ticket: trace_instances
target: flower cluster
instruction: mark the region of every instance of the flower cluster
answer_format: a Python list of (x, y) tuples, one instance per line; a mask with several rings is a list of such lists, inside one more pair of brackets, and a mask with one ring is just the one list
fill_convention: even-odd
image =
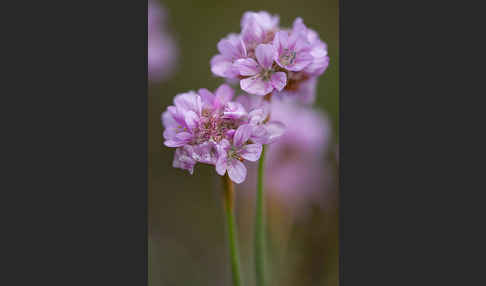
[(315, 94), (316, 78), (324, 72), (328, 66), (329, 62), (327, 51), (327, 45), (321, 40), (316, 32), (306, 27), (301, 18), (297, 18), (290, 29), (279, 28), (279, 16), (273, 16), (266, 12), (245, 12), (241, 20), (241, 34), (230, 34), (219, 42), (217, 46), (219, 53), (212, 58), (210, 63), (213, 74), (227, 79), (231, 81), (239, 80), (241, 88), (249, 94), (262, 96), (272, 93), (279, 95), (298, 95), (304, 98), (301, 100), (307, 103), (314, 101)]
[(233, 182), (240, 183), (245, 180), (247, 172), (244, 161), (256, 161), (261, 157), (262, 145), (272, 143), (284, 134), (285, 127), (281, 122), (268, 120), (269, 116), (269, 103), (260, 98), (241, 95), (233, 101), (234, 91), (229, 85), (223, 84), (213, 93), (206, 89), (200, 89), (196, 92), (192, 91), (176, 95), (174, 99), (174, 105), (169, 106), (162, 115), (161, 119), (165, 129), (163, 133), (165, 146), (177, 148), (172, 167), (186, 169), (192, 174), (196, 162), (214, 165), (218, 174), (223, 175), (227, 172)]
[(158, 2), (154, 0), (149, 0), (148, 3), (148, 76), (151, 81), (158, 81), (163, 79), (168, 76), (174, 67), (176, 55), (175, 43), (168, 33), (165, 28), (165, 19), (166, 17), (164, 9), (160, 6)]

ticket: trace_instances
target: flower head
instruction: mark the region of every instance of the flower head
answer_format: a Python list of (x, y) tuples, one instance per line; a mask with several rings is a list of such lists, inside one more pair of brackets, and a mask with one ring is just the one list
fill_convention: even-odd
[(314, 99), (316, 78), (326, 71), (329, 64), (329, 57), (327, 51), (327, 45), (321, 40), (316, 32), (306, 27), (301, 18), (297, 18), (290, 29), (279, 28), (279, 17), (264, 11), (256, 12), (249, 11), (244, 13), (241, 22), (241, 34), (231, 34), (218, 43), (219, 54), (211, 58), (211, 70), (215, 75), (223, 77), (232, 82), (239, 79), (241, 89), (250, 94), (262, 96), (275, 92), (281, 96), (290, 95), (297, 95), (305, 97), (304, 102), (308, 102)]
[(192, 174), (196, 163), (215, 165), (217, 173), (223, 176), (226, 172), (235, 183), (241, 183), (246, 177), (246, 168), (242, 162), (249, 161), (255, 161), (259, 159), (263, 144), (270, 144), (284, 134), (284, 125), (275, 121), (266, 121), (265, 108), (266, 104), (262, 101), (256, 102), (244, 96), (239, 96), (238, 100), (232, 101), (234, 92), (228, 85), (224, 84), (217, 88), (214, 93), (206, 89), (201, 89), (197, 92), (191, 91), (177, 95), (174, 99), (174, 105), (169, 106), (161, 117), (164, 128), (163, 136), (165, 140), (164, 144), (169, 147), (177, 148), (172, 166), (187, 170)]

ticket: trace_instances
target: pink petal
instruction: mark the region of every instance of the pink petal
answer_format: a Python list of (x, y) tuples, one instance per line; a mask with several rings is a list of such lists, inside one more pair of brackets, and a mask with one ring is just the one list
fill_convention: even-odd
[(219, 104), (224, 105), (232, 99), (234, 95), (234, 90), (227, 84), (223, 84), (217, 88), (215, 92), (215, 95), (219, 103)]
[(271, 121), (264, 125), (266, 126), (265, 127), (268, 135), (268, 143), (265, 144), (270, 144), (276, 141), (285, 133), (286, 127), (284, 124), (278, 121)]
[(174, 128), (178, 124), (169, 111), (164, 111), (161, 116), (161, 120), (163, 125), (166, 129), (170, 128)]
[(168, 147), (179, 147), (185, 145), (185, 143), (181, 141), (177, 141), (170, 139), (164, 141), (164, 145)]
[(228, 58), (237, 58), (239, 55), (238, 51), (232, 44), (229, 40), (225, 39), (218, 41), (217, 47), (218, 51), (224, 56)]
[(174, 98), (174, 103), (176, 107), (181, 109), (184, 111), (193, 111), (197, 113), (198, 115), (201, 114), (202, 106), (202, 99), (198, 94), (193, 91), (190, 91), (190, 92), (179, 94)]
[(278, 56), (284, 52), (285, 51), (283, 50), (288, 48), (288, 32), (284, 31), (280, 31), (275, 34), (275, 36), (273, 42), (274, 49), (278, 52), (274, 54), (274, 59), (277, 60)]
[(188, 142), (192, 139), (193, 135), (191, 133), (187, 132), (181, 132), (176, 135), (176, 139), (180, 141)]
[(215, 96), (210, 91), (205, 88), (202, 88), (198, 90), (198, 93), (201, 97), (204, 104), (208, 106), (212, 106), (213, 104), (214, 98)]
[(253, 110), (249, 113), (250, 124), (260, 124), (267, 118), (269, 110), (266, 108), (258, 108)]
[(287, 77), (285, 73), (283, 72), (276, 72), (278, 73), (274, 73), (271, 77), (271, 82), (273, 87), (279, 91), (282, 91), (285, 86), (286, 86), (287, 82)]
[(245, 124), (240, 126), (239, 126), (236, 131), (233, 138), (233, 145), (238, 147), (243, 145), (250, 138), (253, 128), (253, 126), (249, 124)]
[(262, 150), (262, 145), (260, 144), (248, 144), (244, 146), (243, 147), (239, 153), (240, 156), (249, 161), (253, 161), (251, 162), (257, 161), (259, 160)]
[(240, 85), (241, 89), (251, 94), (263, 96), (269, 93), (273, 90), (273, 86), (272, 85), (269, 81), (265, 81), (260, 77), (258, 76), (259, 75), (244, 79), (240, 80)]
[(225, 156), (221, 156), (221, 154), (216, 162), (216, 167), (215, 165), (216, 171), (217, 173), (222, 176), (226, 173), (227, 167), (227, 157)]
[(252, 141), (258, 144), (267, 144), (269, 140), (268, 139), (268, 132), (265, 126), (263, 125), (257, 125), (253, 127), (251, 138)]
[(243, 41), (251, 46), (253, 44), (259, 43), (259, 42), (263, 41), (265, 34), (265, 32), (260, 25), (259, 25), (254, 21), (250, 21), (243, 27), (242, 28), (242, 37)]
[(234, 159), (229, 162), (230, 163), (227, 170), (229, 176), (232, 181), (238, 184), (242, 183), (245, 179), (247, 174), (247, 170), (245, 166), (241, 161)]
[(247, 113), (243, 105), (237, 102), (229, 102), (224, 106), (223, 117), (221, 118), (232, 119), (239, 119), (242, 117), (247, 115)]
[(210, 64), (212, 73), (218, 76), (231, 78), (232, 77), (237, 76), (237, 73), (235, 76), (232, 66), (233, 64), (231, 60), (221, 55), (215, 55), (211, 60)]
[(274, 48), (272, 45), (268, 44), (261, 44), (256, 47), (255, 52), (256, 57), (259, 64), (266, 69), (270, 69), (272, 66), (274, 58), (276, 53)]
[(187, 111), (186, 113), (185, 111), (184, 117), (186, 125), (191, 131), (196, 127), (198, 126), (199, 116), (193, 111)]
[(261, 68), (256, 61), (251, 58), (243, 58), (245, 59), (240, 59), (236, 60), (233, 64), (233, 68), (238, 71), (240, 75), (246, 76), (250, 76), (255, 75), (261, 71)]

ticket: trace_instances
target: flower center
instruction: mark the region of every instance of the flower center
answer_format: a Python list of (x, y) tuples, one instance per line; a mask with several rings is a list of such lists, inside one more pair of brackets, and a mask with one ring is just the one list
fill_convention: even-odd
[(231, 147), (228, 151), (227, 153), (229, 158), (233, 158), (243, 162), (244, 160), (238, 153), (238, 151), (235, 146), (231, 146)]
[(293, 64), (295, 60), (296, 56), (296, 52), (294, 51), (289, 51), (289, 49), (284, 49), (284, 53), (283, 54), (280, 58), (280, 62), (284, 65), (286, 65)]
[(195, 130), (195, 137), (194, 144), (198, 144), (212, 140), (212, 141), (219, 142), (223, 139), (225, 135), (228, 130), (237, 128), (237, 122), (232, 119), (223, 119), (220, 113), (212, 114), (207, 112), (203, 112), (199, 126)]
[(270, 78), (272, 74), (272, 70), (268, 70), (264, 69), (261, 74), (262, 79), (265, 81), (271, 80), (270, 79)]

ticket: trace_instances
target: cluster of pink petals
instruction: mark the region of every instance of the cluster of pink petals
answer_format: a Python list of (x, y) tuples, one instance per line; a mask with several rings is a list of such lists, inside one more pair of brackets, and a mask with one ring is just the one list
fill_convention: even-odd
[(321, 40), (316, 32), (306, 27), (301, 18), (297, 18), (290, 29), (279, 28), (279, 16), (273, 16), (266, 12), (246, 12), (241, 19), (241, 34), (231, 34), (218, 42), (217, 46), (219, 53), (212, 58), (210, 63), (213, 74), (231, 80), (239, 80), (241, 88), (249, 94), (263, 96), (273, 92), (282, 95), (298, 95), (304, 97), (305, 102), (313, 101), (315, 93), (316, 78), (327, 69), (329, 62), (327, 51), (327, 45)]
[(166, 111), (162, 113), (161, 119), (164, 126), (163, 138), (165, 146), (177, 148), (172, 166), (187, 170), (193, 175), (194, 167), (197, 162), (214, 165), (218, 174), (223, 176), (227, 173), (233, 182), (240, 183), (244, 181), (247, 174), (247, 170), (243, 162), (248, 161), (254, 162), (260, 158), (263, 144), (272, 143), (284, 134), (285, 127), (281, 122), (268, 120), (269, 110), (269, 104), (261, 98), (251, 97), (243, 95), (233, 100), (234, 91), (228, 84), (223, 84), (213, 93), (206, 89), (179, 94), (174, 99), (174, 105), (169, 106)]
[(161, 5), (155, 0), (149, 0), (148, 3), (148, 76), (150, 81), (160, 81), (170, 75), (174, 68), (176, 55), (177, 53), (175, 43), (173, 39), (166, 30), (165, 17), (166, 19), (165, 11)]

